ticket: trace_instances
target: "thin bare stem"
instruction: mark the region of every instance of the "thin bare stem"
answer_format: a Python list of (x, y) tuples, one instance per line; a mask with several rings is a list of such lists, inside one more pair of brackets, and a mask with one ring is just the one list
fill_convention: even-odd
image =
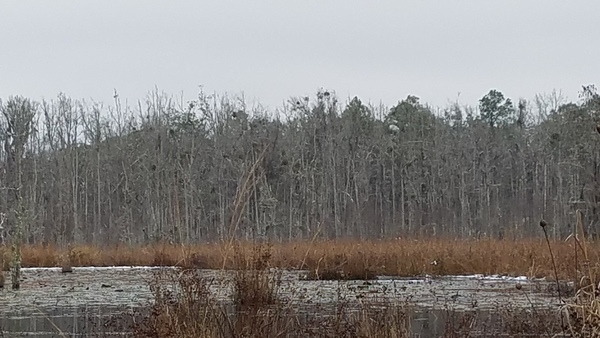
[(547, 225), (546, 221), (542, 220), (540, 222), (540, 226), (542, 227), (551, 258), (551, 260), (555, 277), (557, 288), (558, 298), (561, 303), (563, 303), (563, 302), (560, 290), (560, 283), (558, 277), (558, 273), (553, 253), (546, 228)]

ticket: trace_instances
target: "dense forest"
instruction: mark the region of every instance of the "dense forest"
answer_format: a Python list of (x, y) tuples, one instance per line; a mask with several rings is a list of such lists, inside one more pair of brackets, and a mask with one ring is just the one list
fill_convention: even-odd
[(22, 235), (25, 243), (49, 243), (142, 244), (158, 241), (178, 243), (216, 241), (233, 234), (242, 239), (378, 238), (435, 236), (457, 238), (516, 238), (541, 235), (537, 222), (542, 218), (552, 224), (551, 235), (563, 239), (571, 232), (575, 210), (582, 209), (588, 231), (594, 234), (600, 220), (600, 136), (595, 128), (600, 117), (600, 96), (593, 85), (583, 87), (576, 102), (568, 102), (558, 93), (538, 95), (532, 100), (513, 100), (492, 89), (474, 106), (453, 103), (441, 108), (431, 107), (410, 95), (391, 107), (366, 104), (356, 97), (342, 102), (333, 91), (319, 90), (314, 97), (294, 97), (277, 110), (268, 111), (259, 105), (249, 107), (242, 97), (209, 95), (201, 91), (196, 99), (187, 103), (155, 90), (134, 106), (125, 105), (117, 96), (109, 105), (73, 99), (61, 93), (56, 99), (38, 102), (17, 96), (0, 101), (0, 206), (3, 241), (9, 241), (19, 220), (24, 226)]

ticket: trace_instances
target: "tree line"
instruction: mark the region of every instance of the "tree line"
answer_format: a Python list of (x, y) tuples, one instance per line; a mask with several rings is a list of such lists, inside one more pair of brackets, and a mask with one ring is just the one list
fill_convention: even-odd
[(577, 102), (568, 102), (557, 92), (515, 102), (497, 90), (490, 90), (474, 107), (454, 102), (437, 109), (410, 95), (391, 107), (364, 103), (357, 96), (343, 103), (334, 92), (319, 90), (314, 97), (292, 97), (286, 105), (270, 111), (259, 105), (248, 106), (242, 97), (200, 93), (195, 100), (184, 102), (156, 90), (132, 107), (122, 103), (117, 94), (110, 105), (71, 98), (62, 93), (52, 100), (36, 101), (16, 95), (0, 102), (0, 211), (3, 241), (16, 234), (16, 224), (22, 224), (21, 238), (27, 243), (145, 244), (157, 241), (180, 243), (222, 240), (230, 235), (245, 239), (376, 238), (409, 237), (496, 238), (519, 238), (539, 235), (537, 224), (542, 217), (552, 224), (551, 233), (555, 238), (565, 238), (572, 230), (577, 208), (583, 211), (587, 230), (594, 234), (600, 218), (600, 136), (596, 128), (600, 112), (600, 96), (593, 85), (583, 86)]

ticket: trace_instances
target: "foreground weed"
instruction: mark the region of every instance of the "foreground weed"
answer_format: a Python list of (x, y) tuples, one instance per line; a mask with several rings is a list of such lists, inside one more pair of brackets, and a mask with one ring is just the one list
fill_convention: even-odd
[(222, 325), (227, 322), (222, 312), (215, 306), (216, 302), (212, 297), (210, 291), (210, 282), (192, 270), (184, 270), (177, 273), (159, 272), (150, 284), (150, 288), (155, 302), (142, 319), (134, 325), (133, 329), (136, 336), (153, 338), (174, 337), (218, 337), (220, 332), (224, 329)]
[(280, 287), (282, 271), (280, 270), (271, 271), (270, 267), (271, 251), (270, 246), (256, 246), (253, 251), (251, 257), (245, 257), (242, 251), (236, 248), (235, 255), (235, 259), (237, 267), (233, 282), (234, 298), (234, 303), (242, 309), (263, 307), (276, 304), (277, 298), (277, 293)]
[[(576, 210), (577, 224), (576, 231), (573, 237), (576, 244), (575, 251), (580, 250), (583, 256), (581, 262), (574, 260), (576, 271), (581, 271), (583, 275), (580, 280), (573, 281), (579, 288), (572, 299), (562, 306), (562, 314), (563, 330), (568, 333), (572, 337), (589, 337), (593, 338), (600, 337), (600, 301), (596, 276), (598, 265), (592, 266), (591, 261), (597, 262), (598, 258), (591, 260), (592, 253), (586, 240), (582, 218), (582, 211)], [(552, 247), (548, 249), (552, 252)], [(560, 284), (558, 287), (560, 293)]]
[(151, 308), (146, 313), (138, 313), (136, 323), (133, 327), (135, 336), (156, 338), (171, 337), (212, 337), (216, 338), (235, 337), (320, 337), (324, 338), (345, 337), (403, 338), (408, 336), (408, 316), (404, 308), (389, 304), (367, 303), (357, 306), (339, 297), (334, 308), (317, 308), (281, 301), (276, 293), (280, 280), (276, 273), (263, 264), (268, 256), (264, 251), (258, 250), (255, 257), (247, 260), (247, 268), (241, 268), (233, 274), (233, 306), (212, 296), (215, 290), (227, 286), (213, 284), (198, 270), (174, 270), (158, 272), (150, 286), (154, 300)]

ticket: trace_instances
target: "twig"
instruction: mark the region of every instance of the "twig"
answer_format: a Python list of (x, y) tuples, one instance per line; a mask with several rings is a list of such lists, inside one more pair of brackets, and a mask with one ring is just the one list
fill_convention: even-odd
[(540, 227), (542, 227), (548, 247), (551, 258), (552, 263), (556, 281), (557, 288), (558, 298), (561, 303), (563, 303), (560, 290), (560, 284), (559, 282), (557, 270), (554, 258), (552, 249), (550, 243), (546, 227), (548, 225), (546, 221), (541, 219), (540, 223)]
[(304, 266), (308, 255), (311, 248), (313, 244), (321, 230), (321, 227), (320, 224), (315, 233), (309, 244), (309, 246), (306, 251), (305, 255), (300, 266), (300, 269), (303, 269)]
[(581, 240), (581, 245), (584, 256), (584, 264), (587, 268), (588, 275), (592, 288), (592, 294), (595, 295), (596, 289), (595, 279), (589, 264), (589, 259), (586, 241), (585, 234), (583, 230), (583, 224), (581, 210), (577, 209), (577, 215), (578, 229), (581, 234), (582, 239)]
[(234, 211), (230, 223), (228, 236), (229, 236), (228, 242), (225, 253), (223, 257), (222, 270), (226, 269), (225, 268), (229, 252), (233, 246), (233, 242), (235, 235), (242, 217), (241, 217), (245, 207), (248, 193), (254, 186), (256, 184), (256, 180), (251, 180), (260, 163), (264, 158), (269, 145), (267, 145), (262, 151), (250, 169), (246, 173), (244, 183), (236, 195)]

